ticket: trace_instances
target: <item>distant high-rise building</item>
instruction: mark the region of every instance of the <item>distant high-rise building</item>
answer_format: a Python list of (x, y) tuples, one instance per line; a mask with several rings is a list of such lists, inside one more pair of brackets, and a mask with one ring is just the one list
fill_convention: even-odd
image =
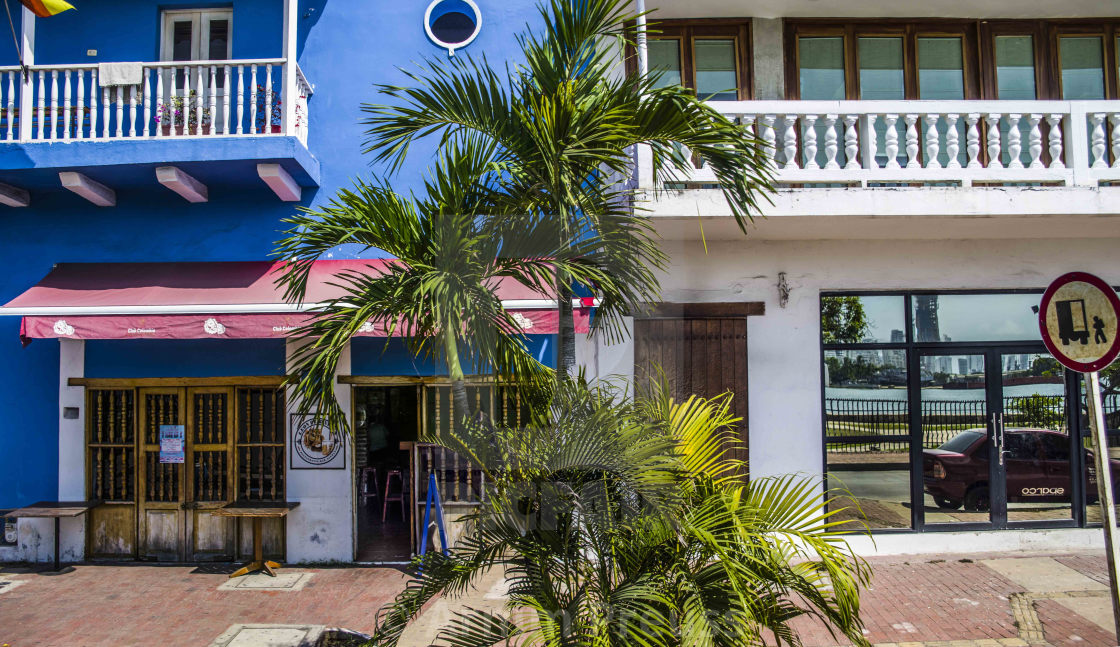
[(916, 339), (917, 342), (935, 342), (941, 340), (938, 317), (938, 297), (934, 295), (914, 295)]

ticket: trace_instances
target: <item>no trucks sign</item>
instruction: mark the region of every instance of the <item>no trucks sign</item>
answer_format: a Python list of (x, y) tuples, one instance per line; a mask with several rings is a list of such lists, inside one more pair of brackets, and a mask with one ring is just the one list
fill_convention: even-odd
[(1050, 284), (1041, 301), (1039, 313), (1039, 325), (1045, 345), (1058, 362), (1072, 370), (1083, 373), (1099, 371), (1112, 363), (1120, 352), (1120, 337), (1117, 333), (1120, 319), (1120, 301), (1112, 287), (1097, 276), (1081, 272), (1071, 272), (1060, 277)]
[(1092, 436), (1098, 495), (1104, 526), (1116, 636), (1120, 636), (1120, 593), (1118, 589), (1120, 557), (1120, 548), (1117, 544), (1117, 519), (1111, 470), (1113, 460), (1110, 456), (1107, 440), (1107, 430), (1101, 399), (1099, 371), (1111, 364), (1120, 352), (1120, 300), (1111, 286), (1097, 276), (1081, 272), (1072, 272), (1055, 279), (1045, 291), (1039, 307), (1039, 324), (1043, 342), (1055, 359), (1065, 367), (1084, 374), (1086, 385), (1086, 401)]

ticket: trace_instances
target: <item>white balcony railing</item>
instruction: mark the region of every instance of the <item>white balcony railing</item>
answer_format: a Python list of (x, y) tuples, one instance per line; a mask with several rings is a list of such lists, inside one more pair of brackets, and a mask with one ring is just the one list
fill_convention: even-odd
[[(90, 140), (281, 135), (296, 136), (306, 144), (308, 125), (307, 103), (312, 89), (295, 63), (292, 91), (285, 91), (285, 67), (289, 64), (283, 59), (205, 61), (143, 63), (140, 84), (102, 86), (98, 79), (98, 64), (30, 66), (25, 76), (17, 66), (0, 67), (0, 143)], [(295, 111), (284, 111), (284, 102), (294, 99)], [(286, 124), (285, 114), (295, 115)]]
[[(1120, 181), (1120, 101), (751, 101), (711, 103), (769, 144), (777, 168), (776, 179), (782, 185), (811, 186), (1018, 185), (1096, 186)], [(667, 186), (680, 188), (701, 187), (717, 180), (709, 168), (698, 168), (689, 176), (678, 178)], [(648, 157), (639, 153), (639, 183), (651, 189), (654, 183)]]

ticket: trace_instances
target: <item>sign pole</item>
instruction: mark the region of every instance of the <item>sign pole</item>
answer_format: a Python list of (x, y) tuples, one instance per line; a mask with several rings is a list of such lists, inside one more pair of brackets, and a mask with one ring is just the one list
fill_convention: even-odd
[(1120, 637), (1120, 594), (1118, 590), (1120, 558), (1120, 547), (1117, 543), (1117, 516), (1114, 504), (1114, 496), (1106, 429), (1101, 398), (1099, 373), (1095, 371), (1085, 374), (1087, 385), (1087, 402), (1094, 448), (1094, 455), (1096, 466), (1096, 481), (1099, 503), (1101, 508), (1110, 581), (1110, 591), (1116, 636)]

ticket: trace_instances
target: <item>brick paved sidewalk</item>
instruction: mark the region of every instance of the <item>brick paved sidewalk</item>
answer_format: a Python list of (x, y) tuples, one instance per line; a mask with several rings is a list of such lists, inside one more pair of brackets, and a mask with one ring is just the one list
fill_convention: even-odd
[[(1044, 645), (1090, 647), (1116, 646), (1111, 629), (1111, 605), (1107, 589), (1107, 564), (1102, 552), (1060, 555), (1008, 554), (902, 556), (869, 559), (874, 575), (871, 587), (861, 597), (866, 636), (873, 644), (906, 647), (994, 647), (998, 645)], [(833, 638), (821, 623), (803, 620), (796, 625), (807, 647), (817, 647), (848, 643)]]
[[(293, 585), (292, 591), (218, 590), (228, 579), (220, 569), (186, 566), (125, 565), (80, 565), (60, 575), (0, 569), (0, 643), (11, 647), (204, 646), (237, 623), (329, 625), (369, 632), (375, 611), (405, 585), (404, 574), (389, 568), (292, 568), (281, 571)], [(875, 579), (862, 598), (867, 638), (874, 643), (902, 647), (984, 647), (1042, 645), (1097, 647), (1116, 645), (1112, 633), (1104, 554), (1087, 552), (1058, 555), (999, 554), (871, 558)], [(796, 625), (807, 647), (841, 645), (821, 624), (804, 619)], [(402, 647), (429, 644), (431, 638), (419, 630)], [(492, 586), (478, 596), (495, 604)], [(429, 610), (438, 614), (440, 604)]]

